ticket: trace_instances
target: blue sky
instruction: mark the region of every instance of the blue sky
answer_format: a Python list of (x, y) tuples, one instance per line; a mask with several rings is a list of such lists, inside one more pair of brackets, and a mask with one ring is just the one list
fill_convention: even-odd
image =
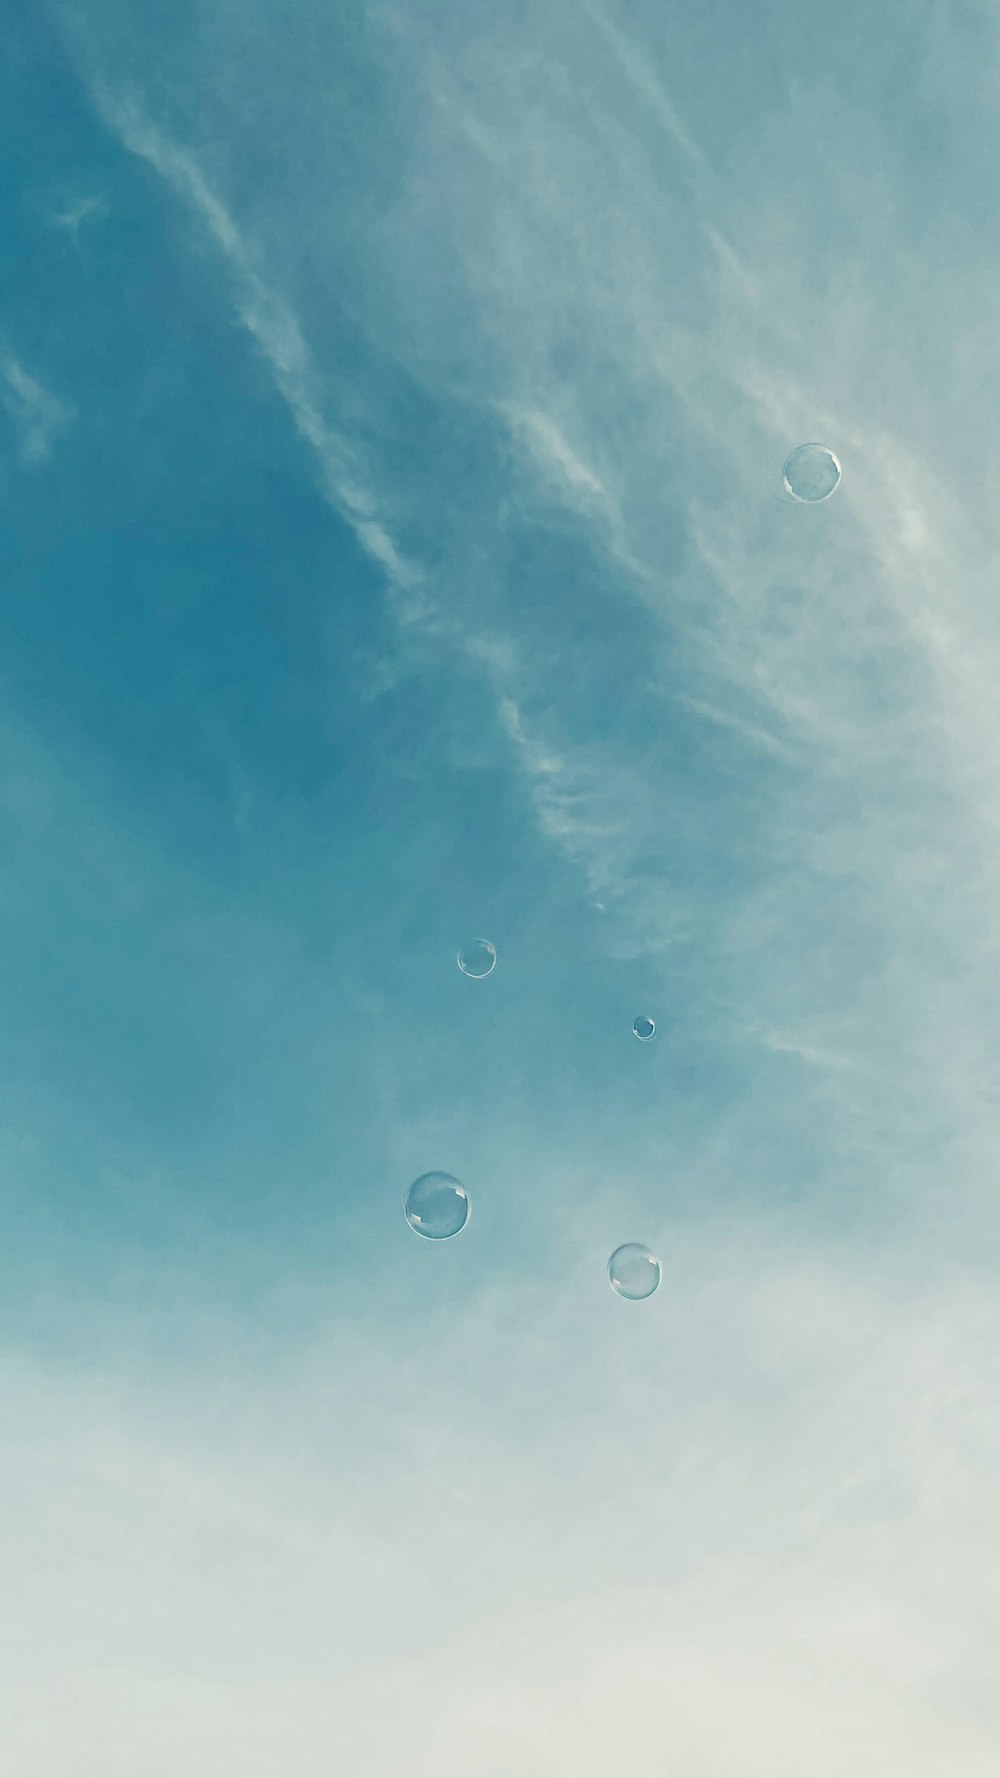
[[(594, 1778), (626, 1767), (640, 1778), (993, 1778), (996, 1768), (997, 1209), (1000, 941), (997, 237), (992, 205), (1000, 44), (990, 7), (601, 4), (151, 4), (14, 5), (0, 93), (0, 710), (2, 1163), (0, 1755), (18, 1778)], [(467, 1182), (473, 1221), (454, 1243), (417, 1242), (400, 1213), (404, 1185), (431, 1167)], [(802, 440), (828, 440), (845, 469), (835, 497), (813, 508), (780, 499), (781, 463)], [(607, 1289), (611, 1248), (639, 1238), (663, 1258), (658, 1295), (632, 1307)], [(496, 975), (476, 985), (454, 966), (459, 942), (481, 932), (499, 947)], [(653, 1044), (631, 1036), (637, 1012), (657, 1018)]]

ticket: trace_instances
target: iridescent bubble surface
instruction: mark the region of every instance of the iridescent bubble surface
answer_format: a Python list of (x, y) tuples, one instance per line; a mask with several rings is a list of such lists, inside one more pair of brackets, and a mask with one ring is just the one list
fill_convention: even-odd
[(782, 479), (785, 490), (794, 499), (801, 502), (816, 503), (829, 497), (839, 485), (842, 472), (841, 465), (835, 453), (828, 447), (819, 443), (809, 443), (797, 447), (785, 462)]
[(638, 1243), (628, 1243), (616, 1248), (608, 1263), (608, 1271), (611, 1287), (619, 1296), (632, 1301), (644, 1300), (653, 1294), (659, 1285), (661, 1277), (661, 1268), (659, 1260), (648, 1248)]
[(404, 1195), (404, 1213), (411, 1228), (425, 1239), (439, 1240), (451, 1238), (464, 1228), (470, 1216), (470, 1202), (465, 1186), (455, 1177), (443, 1171), (431, 1171), (420, 1176), (410, 1185)]
[(656, 1027), (653, 1019), (647, 1016), (638, 1016), (634, 1022), (633, 1027), (634, 1036), (641, 1042), (648, 1042), (654, 1036)]
[(497, 952), (495, 946), (488, 940), (481, 937), (465, 941), (459, 951), (457, 959), (459, 967), (464, 974), (473, 979), (484, 979), (492, 973), (497, 963)]

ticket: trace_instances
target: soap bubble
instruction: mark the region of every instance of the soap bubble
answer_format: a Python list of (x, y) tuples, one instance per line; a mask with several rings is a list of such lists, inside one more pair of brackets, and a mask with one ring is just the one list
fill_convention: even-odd
[(651, 1296), (658, 1287), (661, 1277), (661, 1265), (655, 1255), (643, 1245), (636, 1243), (628, 1243), (617, 1248), (608, 1262), (608, 1271), (611, 1287), (620, 1296), (628, 1300), (639, 1301)]
[(783, 486), (791, 497), (800, 502), (816, 503), (829, 497), (838, 486), (842, 475), (841, 465), (835, 453), (827, 446), (817, 443), (809, 443), (797, 447), (785, 462), (782, 475)]
[(416, 1233), (428, 1239), (441, 1240), (454, 1236), (464, 1228), (470, 1216), (469, 1198), (465, 1187), (458, 1179), (443, 1171), (432, 1171), (419, 1176), (405, 1192), (403, 1202), (406, 1219)]
[(497, 963), (497, 950), (488, 939), (476, 938), (465, 942), (459, 951), (457, 959), (459, 967), (463, 973), (473, 979), (484, 979), (492, 973)]
[(647, 1016), (639, 1016), (635, 1020), (632, 1028), (635, 1036), (641, 1042), (648, 1042), (654, 1036), (656, 1027), (653, 1019)]

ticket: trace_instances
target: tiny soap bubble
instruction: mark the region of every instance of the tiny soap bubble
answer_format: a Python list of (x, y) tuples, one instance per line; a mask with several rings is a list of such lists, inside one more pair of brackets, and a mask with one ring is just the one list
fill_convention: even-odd
[(659, 1260), (649, 1249), (639, 1243), (627, 1243), (616, 1249), (608, 1263), (608, 1274), (612, 1289), (624, 1299), (634, 1301), (644, 1300), (654, 1293), (661, 1281), (661, 1268)]
[(799, 502), (816, 503), (826, 499), (835, 491), (841, 479), (842, 469), (836, 454), (827, 446), (817, 443), (809, 443), (797, 447), (786, 460), (782, 474), (783, 486), (790, 497)]
[(497, 963), (497, 952), (495, 947), (488, 939), (479, 938), (465, 941), (457, 955), (458, 965), (463, 974), (473, 979), (484, 979), (492, 973)]
[(470, 1216), (470, 1203), (466, 1188), (458, 1179), (443, 1171), (432, 1171), (419, 1176), (405, 1191), (403, 1203), (406, 1220), (415, 1233), (427, 1239), (439, 1240), (451, 1238), (464, 1228)]

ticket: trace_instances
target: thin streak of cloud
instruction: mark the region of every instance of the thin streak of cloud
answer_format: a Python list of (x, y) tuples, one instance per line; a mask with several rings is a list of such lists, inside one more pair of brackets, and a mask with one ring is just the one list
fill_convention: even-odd
[(703, 222), (701, 232), (712, 248), (720, 264), (737, 283), (742, 295), (755, 306), (760, 300), (760, 288), (743, 259), (732, 244), (717, 227)]
[(71, 423), (75, 416), (73, 407), (50, 392), (11, 352), (0, 352), (0, 398), (16, 429), (19, 455), (23, 463), (33, 466), (41, 464), (49, 457), (56, 439)]
[(398, 613), (407, 622), (429, 614), (424, 573), (400, 553), (355, 447), (325, 416), (321, 378), (294, 311), (255, 268), (252, 250), (229, 211), (207, 182), (193, 155), (172, 141), (145, 118), (134, 100), (118, 100), (98, 85), (94, 95), (107, 125), (131, 153), (144, 160), (198, 216), (224, 257), (236, 284), (238, 314), (265, 359), (299, 433), (315, 454), (328, 500), (352, 528), (362, 548), (384, 572), (391, 589), (398, 595)]
[(77, 244), (82, 226), (85, 222), (106, 217), (109, 213), (108, 203), (102, 196), (91, 194), (81, 198), (64, 209), (50, 213), (49, 219), (53, 226), (65, 231)]
[(580, 0), (581, 10), (586, 14), (614, 55), (635, 91), (649, 108), (671, 140), (694, 166), (704, 166), (704, 155), (681, 120), (673, 104), (647, 62), (622, 31), (613, 24), (606, 11), (594, 0)]
[(857, 1067), (857, 1062), (851, 1055), (840, 1053), (824, 1045), (817, 1045), (798, 1035), (769, 1027), (762, 1021), (754, 1021), (745, 1028), (745, 1035), (759, 1041), (768, 1049), (775, 1053), (791, 1055), (813, 1066), (838, 1071), (848, 1071)]
[(599, 817), (595, 809), (595, 799), (577, 760), (570, 762), (540, 741), (513, 696), (501, 696), (498, 708), (502, 723), (515, 746), (530, 785), (542, 830), (583, 866), (591, 894), (606, 893), (614, 878), (613, 855), (622, 838), (622, 821)]
[(584, 498), (588, 503), (594, 499), (605, 503), (608, 498), (607, 491), (600, 479), (572, 448), (556, 422), (550, 415), (528, 408), (511, 406), (505, 412), (514, 431), (522, 435), (541, 468), (568, 492), (571, 498)]
[(796, 763), (800, 756), (794, 747), (771, 732), (760, 723), (747, 720), (734, 712), (713, 704), (706, 700), (682, 693), (678, 695), (678, 702), (715, 726), (728, 731), (765, 753), (789, 763)]

